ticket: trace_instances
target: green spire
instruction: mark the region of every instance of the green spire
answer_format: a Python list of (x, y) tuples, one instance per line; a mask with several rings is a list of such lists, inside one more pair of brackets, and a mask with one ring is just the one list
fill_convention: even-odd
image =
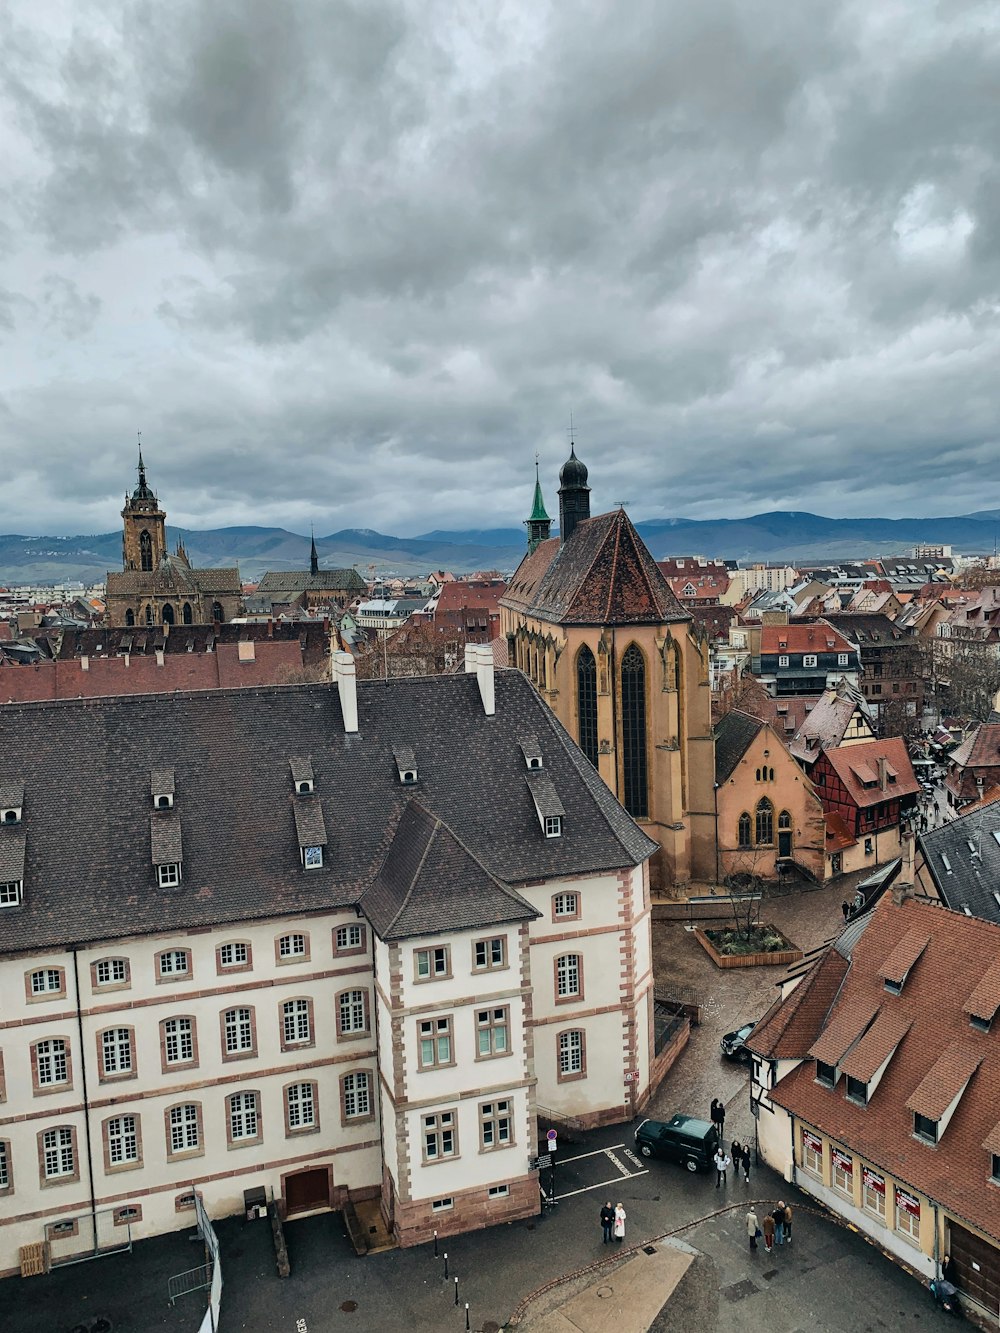
[(536, 482), (535, 486), (533, 508), (530, 516), (526, 523), (528, 531), (528, 549), (531, 554), (542, 541), (549, 540), (551, 520), (545, 509), (539, 476), (539, 462), (536, 454)]
[(528, 522), (551, 522), (550, 518), (545, 509), (540, 481), (538, 475), (538, 464), (536, 460), (536, 482), (534, 494), (534, 500), (532, 512), (529, 518)]

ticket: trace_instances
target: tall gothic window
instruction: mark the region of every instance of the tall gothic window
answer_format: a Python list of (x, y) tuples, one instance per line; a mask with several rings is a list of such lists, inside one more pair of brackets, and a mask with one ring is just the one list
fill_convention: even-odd
[(153, 567), (152, 544), (151, 538), (147, 530), (143, 530), (140, 535), (139, 541), (140, 551), (140, 566), (142, 571), (152, 571)]
[(171, 604), (167, 603), (162, 607), (162, 620), (164, 624), (173, 625), (175, 622), (175, 615), (174, 610)]
[(623, 792), (623, 803), (628, 813), (634, 817), (648, 817), (648, 776), (646, 722), (645, 665), (643, 656), (639, 648), (633, 643), (622, 657), (621, 674)]
[(184, 624), (188, 625), (192, 624), (193, 618), (192, 609), (190, 603), (184, 602), (182, 610), (182, 619)]
[(751, 832), (752, 824), (750, 814), (744, 811), (740, 816), (738, 822), (738, 845), (740, 849), (747, 849), (751, 847)]
[(773, 845), (774, 838), (773, 834), (774, 818), (773, 806), (767, 798), (762, 798), (756, 808), (756, 844), (761, 845)]
[(131, 609), (127, 609), (125, 613), (125, 626), (135, 626), (135, 617), (134, 613)]
[(145, 608), (145, 621), (147, 626), (152, 626), (154, 622), (153, 619), (153, 607), (148, 603)]
[(224, 614), (222, 604), (215, 600), (212, 607), (212, 614), (213, 622), (222, 623), (224, 619)]
[(596, 661), (590, 649), (585, 644), (580, 650), (577, 659), (578, 716), (579, 720), (579, 743), (583, 752), (596, 768), (598, 761), (597, 698), (597, 684)]

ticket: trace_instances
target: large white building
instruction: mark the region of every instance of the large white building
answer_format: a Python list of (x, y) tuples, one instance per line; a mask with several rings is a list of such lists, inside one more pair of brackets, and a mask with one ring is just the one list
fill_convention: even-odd
[(630, 1117), (646, 1102), (671, 1052), (655, 1056), (647, 859), (656, 846), (628, 816), (520, 672), (494, 673), (488, 648), (470, 648), (466, 675), (356, 684), (349, 654), (336, 655), (337, 683), (4, 706), (0, 711), (0, 1274), (17, 1272), (21, 1247), (48, 1240), (54, 1258), (111, 1244), (127, 1222), (136, 1238), (191, 1224), (195, 1187), (214, 1217), (243, 1210), (245, 1190), (261, 1186), (291, 1214), (375, 1198), (401, 1244), (537, 1212), (536, 1114), (600, 1124)]

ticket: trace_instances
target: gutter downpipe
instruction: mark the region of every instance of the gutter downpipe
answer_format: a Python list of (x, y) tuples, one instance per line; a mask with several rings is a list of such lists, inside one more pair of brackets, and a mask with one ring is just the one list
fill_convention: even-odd
[(94, 1255), (98, 1254), (98, 1243), (92, 1143), (89, 1098), (87, 1078), (87, 1055), (84, 1043), (78, 962), (78, 949), (74, 946), (72, 950), (77, 1023), (80, 1046), (80, 1062), (85, 1136)]

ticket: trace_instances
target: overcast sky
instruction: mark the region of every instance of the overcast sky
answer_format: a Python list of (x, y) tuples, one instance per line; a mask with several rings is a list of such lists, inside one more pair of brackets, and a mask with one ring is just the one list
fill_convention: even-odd
[(78, 533), (115, 529), (141, 429), (148, 472), (173, 525), (277, 524), (322, 533), (353, 525), (408, 535), (436, 527), (511, 526), (528, 514), (536, 450), (551, 513), (572, 412), (579, 454), (590, 467), (595, 513), (625, 499), (634, 518), (736, 516), (773, 508), (836, 515), (930, 515), (1000, 507), (1000, 7), (992, 0), (463, 0), (6, 0), (0, 8), (0, 532)]

